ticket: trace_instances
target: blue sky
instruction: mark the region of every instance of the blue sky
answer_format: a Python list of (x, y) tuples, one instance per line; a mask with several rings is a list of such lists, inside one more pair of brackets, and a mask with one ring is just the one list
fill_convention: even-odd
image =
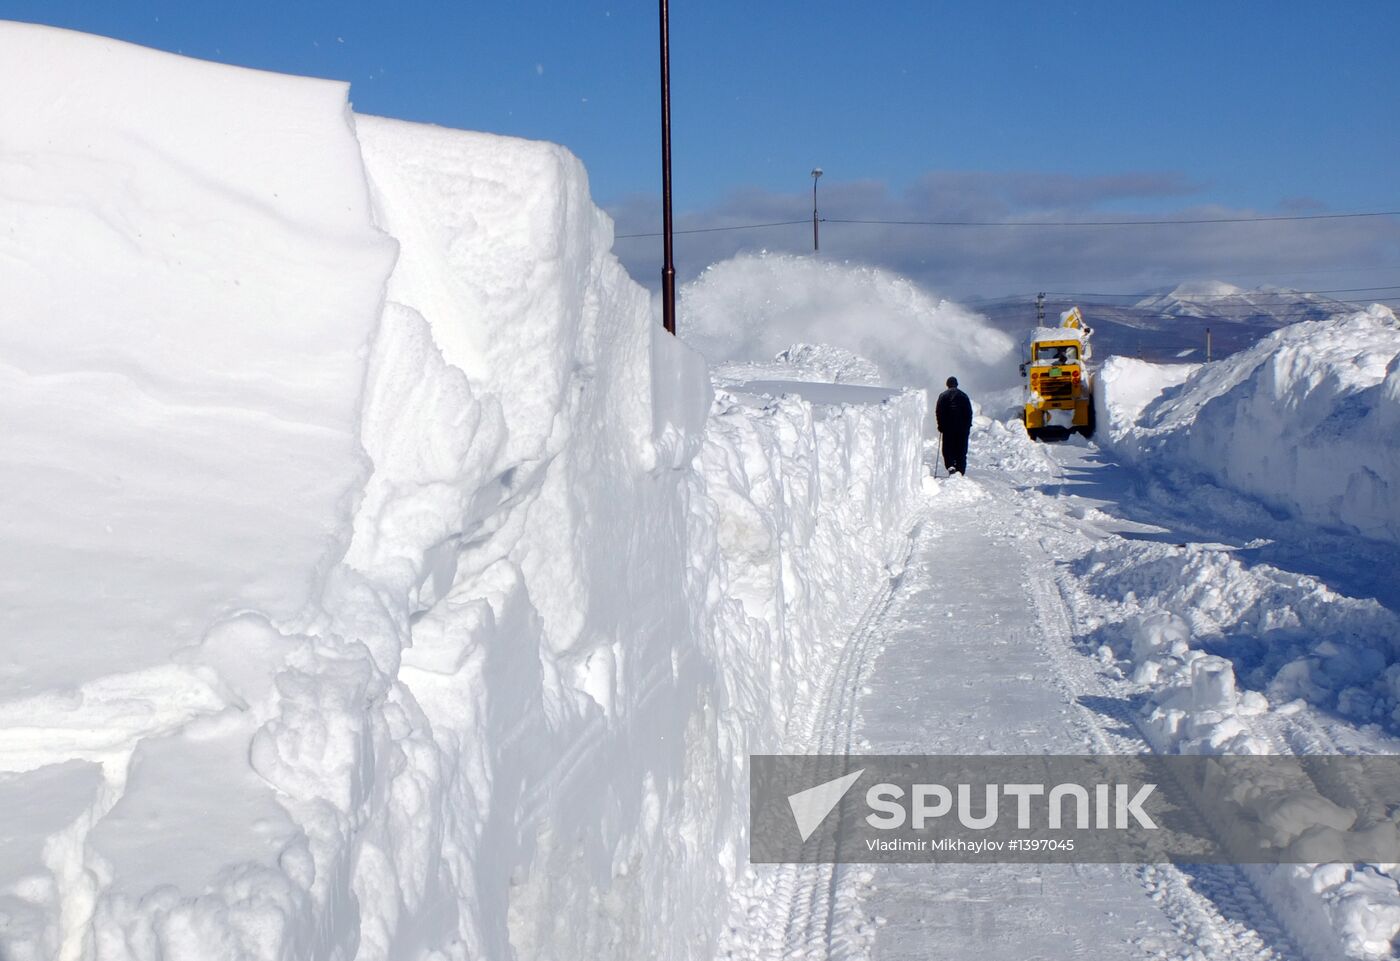
[[(997, 216), (1171, 215), (1203, 209), (1268, 213), (1400, 209), (1400, 56), (1400, 2), (993, 3), (674, 0), (672, 12), (676, 205), (692, 226), (760, 219), (810, 203), (810, 169), (820, 165), (831, 217), (978, 210)], [(69, 27), (228, 63), (350, 80), (355, 108), (364, 112), (558, 141), (580, 154), (589, 169), (595, 197), (619, 218), (619, 232), (651, 229), (659, 183), (656, 3), (627, 0), (476, 2), (199, 2), (195, 0), (0, 0), (0, 17)], [(1350, 268), (1374, 266), (1400, 278), (1400, 241), (1388, 234), (1347, 252)], [(802, 234), (765, 234), (764, 244), (800, 247)], [(737, 242), (693, 248), (701, 257), (731, 253)], [(879, 239), (851, 255), (879, 261)], [(954, 197), (960, 177), (982, 178), (970, 191)], [(979, 190), (996, 195), (992, 206), (976, 206)], [(1253, 263), (1220, 265), (1241, 274)], [(931, 183), (946, 191), (930, 201)], [(829, 241), (844, 243), (834, 224)]]

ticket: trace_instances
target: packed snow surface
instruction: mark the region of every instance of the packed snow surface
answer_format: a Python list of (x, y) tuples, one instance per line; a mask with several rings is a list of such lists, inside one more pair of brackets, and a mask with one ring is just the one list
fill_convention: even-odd
[(1028, 345), (1039, 342), (1049, 342), (1058, 341), (1083, 343), (1086, 338), (1085, 332), (1078, 328), (1056, 327), (1035, 327), (1027, 335), (1024, 342)]

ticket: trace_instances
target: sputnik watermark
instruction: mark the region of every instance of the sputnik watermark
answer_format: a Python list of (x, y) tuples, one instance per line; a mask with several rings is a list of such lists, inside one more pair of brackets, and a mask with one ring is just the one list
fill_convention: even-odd
[(980, 839), (972, 841), (961, 839), (938, 838), (933, 840), (925, 839), (912, 840), (906, 839), (867, 839), (865, 843), (869, 850), (888, 853), (927, 854), (964, 852), (977, 855), (1019, 851), (1023, 849), (1027, 851), (1053, 847), (1058, 850), (1074, 851), (1074, 839), (1057, 840), (1043, 839), (1006, 840)]
[[(1032, 799), (1043, 797), (1047, 802), (1035, 813), (1034, 822), (1056, 831), (1071, 823), (1080, 830), (1089, 829), (1092, 815), (1093, 828), (1126, 830), (1133, 824), (1152, 831), (1159, 828), (1142, 806), (1158, 785), (1096, 784), (1091, 789), (1076, 783), (1055, 784), (1047, 789), (1046, 785), (1025, 783), (983, 785), (982, 814), (974, 815), (973, 786), (966, 783), (956, 785), (956, 807), (953, 790), (942, 784), (914, 784), (908, 794), (908, 809), (905, 805), (906, 791), (894, 783), (874, 784), (866, 793), (866, 804), (876, 812), (866, 816), (866, 823), (879, 830), (895, 830), (908, 823), (914, 830), (923, 830), (930, 820), (944, 817), (955, 810), (958, 823), (971, 830), (987, 830), (996, 827), (1000, 814), (1000, 795), (1016, 799), (1016, 829), (1024, 831), (1033, 828)], [(1073, 811), (1070, 819), (1065, 817), (1067, 807)]]
[(1266, 863), (1400, 859), (1400, 788), (1400, 757), (1308, 757), (1013, 756), (1009, 757), (909, 756), (822, 757), (765, 755), (751, 757), (751, 859), (756, 862), (878, 861), (1243, 862)]
[(794, 819), (804, 842), (809, 838), (863, 772), (859, 770), (790, 795), (788, 800)]

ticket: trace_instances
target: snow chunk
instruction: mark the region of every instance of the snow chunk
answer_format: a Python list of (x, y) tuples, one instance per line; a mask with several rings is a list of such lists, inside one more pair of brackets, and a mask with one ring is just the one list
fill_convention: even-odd
[(1168, 389), (1177, 386), (1198, 369), (1200, 365), (1194, 364), (1171, 365), (1155, 364), (1129, 357), (1114, 356), (1107, 359), (1097, 374), (1095, 381), (1097, 388), (1094, 395), (1098, 424), (1110, 438), (1121, 435), (1133, 427), (1144, 410)]
[(881, 380), (880, 368), (873, 362), (850, 351), (828, 345), (796, 344), (776, 354), (774, 363), (809, 373), (812, 379), (836, 383), (880, 384)]

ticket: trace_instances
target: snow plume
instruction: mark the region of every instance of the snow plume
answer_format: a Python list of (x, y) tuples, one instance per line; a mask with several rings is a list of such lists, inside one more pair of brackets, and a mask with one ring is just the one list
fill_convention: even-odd
[(217, 960), (710, 957), (745, 848), (745, 754), (782, 747), (812, 683), (897, 545), (918, 489), (923, 394), (880, 392), (878, 401), (831, 406), (793, 396), (770, 402), (712, 390), (702, 357), (655, 327), (648, 298), (611, 254), (611, 223), (592, 203), (583, 166), (563, 147), (350, 115), (345, 86), (222, 67), (47, 28), (0, 24), (0, 284), (8, 303), (0, 322), (0, 526), (8, 536), (0, 572), (0, 958)]
[(714, 265), (681, 290), (677, 321), (682, 337), (713, 362), (768, 360), (795, 343), (822, 343), (844, 348), (876, 363), (887, 383), (941, 390), (947, 377), (954, 374), (974, 398), (1018, 384), (1012, 338), (990, 327), (973, 311), (933, 296), (908, 279), (883, 269), (784, 254), (742, 255)]
[(1394, 313), (1380, 305), (1342, 319), (1299, 323), (1275, 332), (1247, 351), (1199, 368), (1160, 368), (1115, 357), (1104, 367), (1101, 423), (1110, 426), (1100, 440), (1130, 459), (1192, 471), (1311, 522), (1381, 540), (1400, 542), (1400, 331)]

